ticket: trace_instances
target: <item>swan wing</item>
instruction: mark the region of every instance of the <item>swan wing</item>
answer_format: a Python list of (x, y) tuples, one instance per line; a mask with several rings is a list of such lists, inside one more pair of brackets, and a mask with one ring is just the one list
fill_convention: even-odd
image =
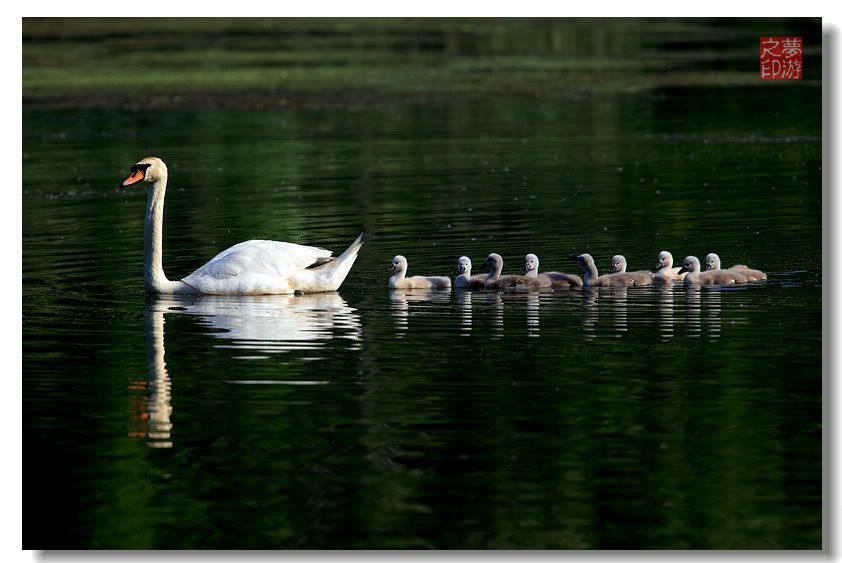
[(182, 280), (203, 293), (215, 294), (224, 293), (254, 294), (277, 293), (290, 293), (295, 288), (290, 288), (288, 282), (290, 276), (315, 264), (321, 263), (330, 258), (333, 252), (325, 249), (285, 242), (263, 240), (250, 240), (235, 245), (221, 252), (197, 270)]

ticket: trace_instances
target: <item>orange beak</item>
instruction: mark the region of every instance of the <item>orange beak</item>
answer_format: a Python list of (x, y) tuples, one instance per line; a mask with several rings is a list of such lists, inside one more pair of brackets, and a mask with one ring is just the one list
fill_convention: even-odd
[(123, 187), (129, 186), (139, 182), (144, 179), (144, 174), (141, 170), (136, 170), (125, 180), (121, 183)]

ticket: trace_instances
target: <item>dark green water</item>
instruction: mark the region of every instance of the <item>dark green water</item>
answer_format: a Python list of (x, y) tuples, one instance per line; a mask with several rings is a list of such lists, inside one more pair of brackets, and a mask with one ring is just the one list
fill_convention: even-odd
[[(23, 112), (23, 351), (24, 544), (25, 548), (821, 548), (821, 125), (818, 87), (683, 88), (582, 98), (474, 97), (353, 110), (207, 111), (36, 110)], [(343, 249), (364, 229), (370, 238), (339, 293), (298, 297), (173, 299), (145, 297), (142, 287), (144, 191), (116, 188), (134, 162), (147, 155), (161, 156), (170, 168), (164, 235), (164, 266), (170, 278), (182, 278), (225, 247), (258, 237)], [(468, 254), (478, 270), (489, 251), (503, 254), (508, 271), (519, 270), (524, 253), (536, 252), (546, 270), (571, 271), (568, 254), (589, 251), (605, 270), (612, 254), (625, 253), (631, 269), (649, 269), (663, 248), (681, 258), (716, 251), (726, 264), (745, 263), (769, 272), (768, 283), (730, 290), (640, 289), (521, 294), (389, 292), (386, 268), (394, 254), (407, 255), (411, 272), (454, 276), (457, 256)]]

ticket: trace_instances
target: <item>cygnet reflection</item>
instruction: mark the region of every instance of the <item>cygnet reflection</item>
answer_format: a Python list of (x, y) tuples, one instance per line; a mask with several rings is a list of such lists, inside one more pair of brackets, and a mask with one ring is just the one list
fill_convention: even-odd
[(428, 312), (434, 312), (427, 308), (424, 304), (438, 303), (450, 303), (450, 292), (434, 291), (423, 289), (412, 289), (408, 290), (396, 289), (389, 292), (390, 302), (390, 308), (395, 320), (395, 326), (396, 336), (399, 338), (403, 337), (409, 328), (410, 312), (411, 309), (416, 309), (416, 313), (422, 315)]

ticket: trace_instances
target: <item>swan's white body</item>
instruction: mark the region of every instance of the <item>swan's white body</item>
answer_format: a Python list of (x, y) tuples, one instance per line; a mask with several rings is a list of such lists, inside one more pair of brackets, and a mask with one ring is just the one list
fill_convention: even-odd
[(356, 254), (338, 266), (345, 270), (340, 274), (334, 266), (336, 262), (330, 262), (321, 267), (307, 269), (321, 259), (330, 258), (332, 253), (325, 249), (284, 242), (265, 240), (249, 240), (233, 246), (218, 255), (181, 281), (205, 294), (221, 295), (240, 294), (250, 295), (267, 294), (288, 294), (298, 290), (306, 293), (334, 291), (338, 288), (354, 261)]
[(362, 243), (360, 235), (345, 252), (334, 260), (331, 251), (317, 247), (267, 240), (251, 240), (240, 243), (221, 252), (190, 275), (177, 281), (168, 280), (162, 268), (162, 237), (164, 200), (167, 181), (167, 167), (162, 161), (154, 156), (141, 161), (132, 168), (132, 175), (122, 184), (126, 186), (143, 181), (152, 183), (149, 189), (144, 234), (144, 277), (147, 291), (160, 294), (262, 295), (267, 294), (291, 294), (297, 291), (306, 293), (336, 291), (344, 280), (355, 260)]

